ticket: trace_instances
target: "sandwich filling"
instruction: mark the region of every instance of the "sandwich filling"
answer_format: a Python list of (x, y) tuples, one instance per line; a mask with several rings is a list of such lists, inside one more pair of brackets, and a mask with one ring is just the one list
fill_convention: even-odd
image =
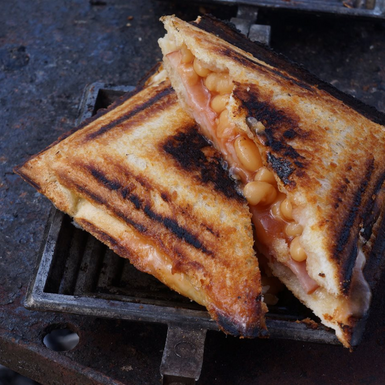
[[(184, 44), (182, 47), (171, 52), (167, 56), (168, 61), (180, 77), (187, 95), (186, 101), (193, 114), (195, 119), (204, 131), (204, 133), (222, 153), (229, 166), (232, 176), (239, 180), (243, 193), (249, 204), (252, 213), (256, 236), (259, 245), (267, 250), (268, 246), (280, 239), (284, 239), (290, 247), (290, 257), (281, 262), (295, 274), (306, 293), (311, 294), (320, 286), (309, 275), (306, 268), (307, 255), (301, 244), (300, 237), (303, 230), (302, 225), (296, 222), (293, 217), (293, 205), (285, 194), (279, 191), (277, 185), (274, 174), (263, 165), (262, 159), (259, 149), (251, 139), (230, 120), (228, 107), (232, 97), (232, 93), (235, 86), (228, 73), (210, 69), (197, 59)], [(263, 124), (250, 117), (248, 124), (254, 130), (264, 130)], [(273, 257), (269, 253), (263, 253)]]

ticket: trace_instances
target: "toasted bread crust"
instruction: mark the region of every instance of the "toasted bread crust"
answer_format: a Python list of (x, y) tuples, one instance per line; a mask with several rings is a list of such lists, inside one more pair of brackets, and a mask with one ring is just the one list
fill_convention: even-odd
[(211, 316), (225, 332), (246, 337), (253, 337), (266, 334), (264, 316), (267, 309), (261, 300), (262, 295), (259, 269), (254, 250), (250, 214), (245, 201), (237, 192), (233, 183), (222, 168), (220, 157), (197, 132), (196, 124), (180, 107), (168, 81), (162, 81), (123, 98), (111, 108), (86, 123), (16, 169), (19, 174), (49, 198), (61, 210), (72, 216), (80, 225), (123, 257), (128, 258), (139, 270), (152, 274), (175, 290), (206, 306)]

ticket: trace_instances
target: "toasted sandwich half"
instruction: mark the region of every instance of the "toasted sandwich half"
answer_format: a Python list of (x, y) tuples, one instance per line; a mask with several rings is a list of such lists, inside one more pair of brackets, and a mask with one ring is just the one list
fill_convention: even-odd
[(40, 192), (48, 197), (57, 208), (72, 216), (81, 227), (106, 244), (119, 255), (130, 260), (139, 270), (151, 274), (171, 288), (204, 306), (223, 331), (236, 336), (253, 337), (266, 335), (264, 315), (267, 309), (262, 300), (261, 276), (255, 253), (250, 211), (245, 200), (237, 191), (233, 182), (222, 167), (220, 156), (197, 131), (196, 122), (183, 111), (168, 80), (159, 72), (146, 86), (123, 98), (106, 111), (100, 113), (19, 167), (15, 171)]
[(316, 78), (260, 44), (251, 42), (228, 25), (210, 17), (200, 17), (195, 22), (187, 23), (173, 16), (162, 17), (167, 33), (159, 42), (164, 56), (164, 64), (173, 85), (185, 109), (198, 123), (203, 133), (223, 155), (232, 174), (238, 181), (251, 208), (258, 247), (273, 273), (328, 326), (334, 329), (341, 342), (348, 348), (357, 343), (355, 332), (367, 314), (371, 298), (371, 289), (367, 279), (374, 276), (385, 251), (372, 250), (384, 214), (385, 144), (385, 115), (367, 107)]

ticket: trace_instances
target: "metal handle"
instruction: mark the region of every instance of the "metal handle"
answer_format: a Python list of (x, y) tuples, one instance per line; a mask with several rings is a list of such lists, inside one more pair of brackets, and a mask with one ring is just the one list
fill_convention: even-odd
[(269, 25), (255, 24), (258, 14), (258, 8), (256, 7), (244, 5), (238, 5), (237, 17), (231, 19), (230, 21), (235, 25), (237, 29), (251, 40), (254, 41), (258, 41), (269, 46), (270, 42), (271, 28)]
[(188, 328), (170, 324), (168, 328), (167, 336), (160, 369), (163, 380), (163, 385), (194, 385), (199, 378), (201, 372), (203, 361), (205, 339), (207, 330), (203, 329)]

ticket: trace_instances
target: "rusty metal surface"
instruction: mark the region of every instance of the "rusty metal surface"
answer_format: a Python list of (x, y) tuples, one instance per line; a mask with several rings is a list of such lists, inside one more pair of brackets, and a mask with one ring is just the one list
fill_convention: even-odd
[[(170, 2), (110, 0), (103, 1), (67, 0), (56, 1), (44, 0), (16, 0), (1, 3), (0, 24), (0, 278), (0, 363), (44, 384), (155, 384), (160, 382), (159, 369), (167, 331), (163, 325), (114, 320), (51, 312), (27, 311), (23, 305), (28, 284), (38, 257), (51, 204), (12, 173), (12, 168), (53, 141), (73, 126), (83, 87), (96, 81), (114, 84), (134, 84), (161, 57), (156, 40), (165, 33), (158, 19), (162, 14), (174, 13), (187, 19), (193, 19), (199, 12), (199, 6), (189, 6)], [(326, 384), (385, 384), (385, 300), (381, 294), (385, 289), (384, 275), (373, 301), (371, 316), (367, 323), (364, 339), (355, 352), (351, 353), (338, 346), (280, 340), (238, 340), (214, 331), (207, 332), (203, 366), (199, 384)], [(310, 15), (287, 15), (281, 11), (259, 11), (258, 21), (272, 26), (271, 46), (308, 68), (319, 76), (345, 91), (385, 112), (385, 22)], [(43, 345), (42, 340), (48, 329), (65, 324), (79, 333), (80, 341), (76, 348), (67, 352), (53, 352)], [(229, 19), (236, 15), (236, 8), (221, 6), (206, 9), (215, 15)]]

